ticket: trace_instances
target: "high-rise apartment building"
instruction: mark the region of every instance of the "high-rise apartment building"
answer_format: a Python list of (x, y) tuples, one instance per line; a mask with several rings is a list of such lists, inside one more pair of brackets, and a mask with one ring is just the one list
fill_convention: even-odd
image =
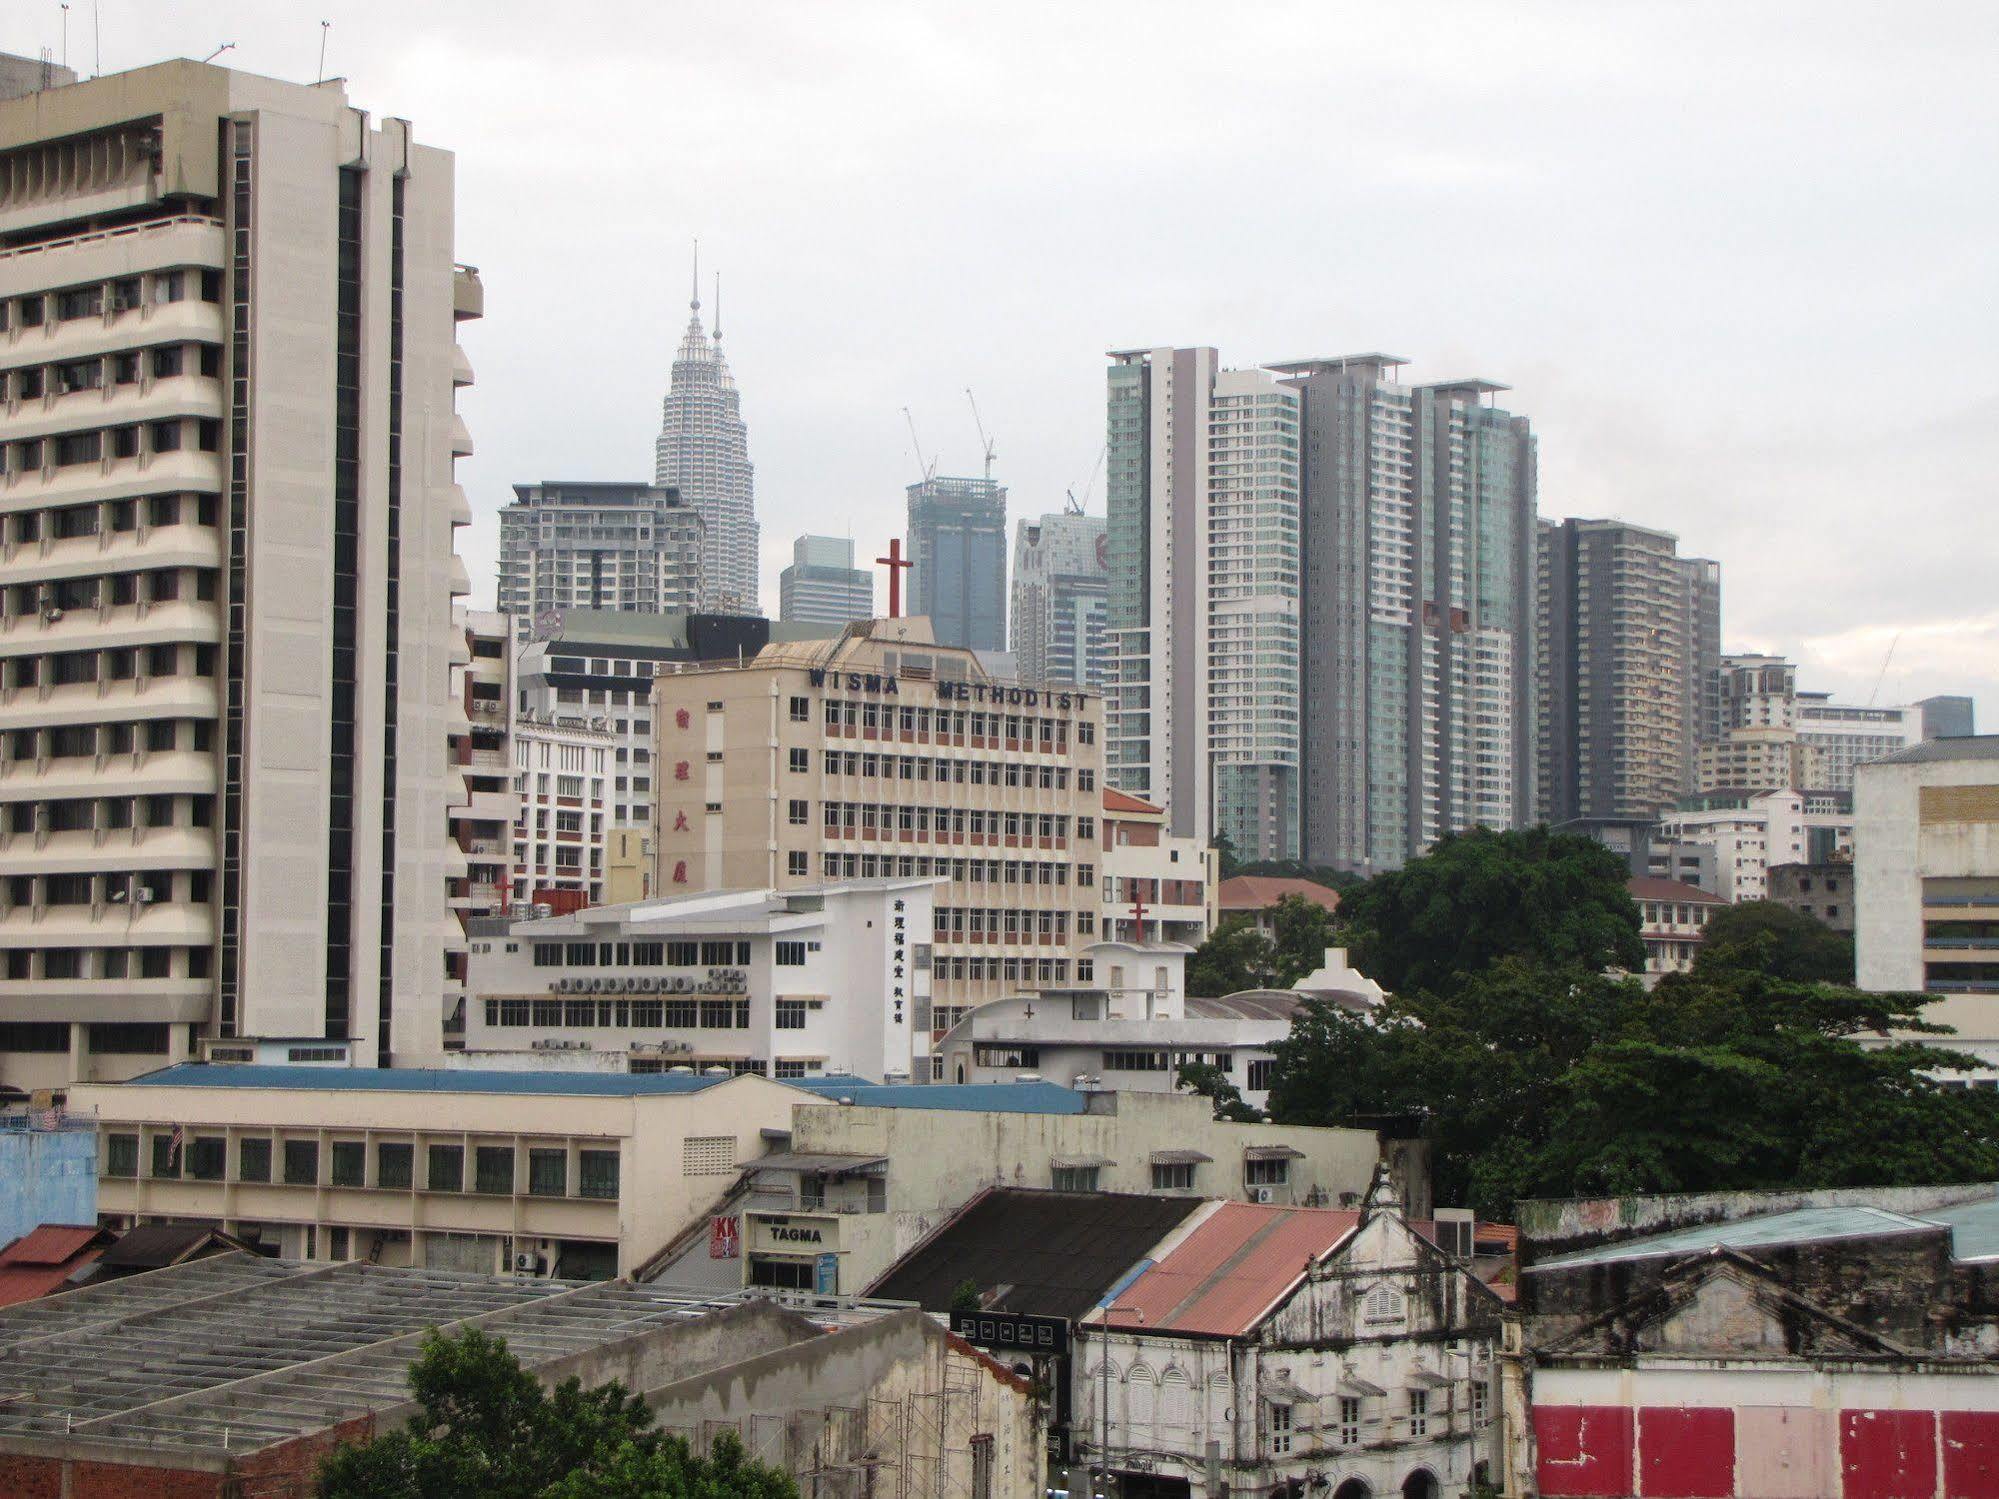
[(1974, 736), (1975, 732), (1975, 706), (1973, 697), (1962, 695), (1939, 695), (1919, 700), (1914, 706), (1921, 712), (1923, 740)]
[(1269, 366), (1301, 395), (1303, 431), (1302, 850), (1307, 859), (1364, 872), (1396, 868), (1454, 830), (1520, 825), (1535, 813), (1535, 443), (1528, 420), (1489, 403), (1505, 387), (1478, 379), (1413, 386), (1399, 382), (1400, 358), (1369, 354)]
[(1827, 692), (1798, 692), (1796, 703), (1796, 725), (1798, 741), (1816, 752), (1817, 789), (1852, 791), (1856, 766), (1884, 758), (1924, 741), (1923, 713), (1919, 706), (1880, 706), (1835, 703)]
[(1711, 604), (1718, 616), (1718, 567), (1701, 559), (1680, 558), (1673, 535), (1612, 520), (1540, 522), (1537, 593), (1538, 787), (1544, 821), (1655, 818), (1690, 790), (1707, 680), (1699, 669), (1703, 645), (1713, 638), (1698, 617)]
[(1295, 858), (1299, 849), (1300, 543), (1299, 394), (1264, 371), (1220, 369), (1213, 348), (1161, 349), (1115, 352), (1107, 377), (1109, 632), (1112, 674), (1107, 704), (1108, 768), (1119, 789), (1167, 808), (1176, 837), (1225, 836), (1238, 857), (1250, 860)]
[(907, 522), (910, 551), (909, 614), (929, 618), (938, 643), (994, 653), (1007, 650), (1005, 488), (989, 478), (932, 477), (907, 488)]
[(467, 647), (452, 602), (470, 590), (453, 538), (471, 514), (451, 466), (472, 448), (454, 397), (471, 376), (452, 329), (483, 308), (477, 274), (454, 263), (452, 156), (416, 143), (407, 122), (351, 109), (338, 81), (305, 87), (180, 60), (0, 101), (0, 447), (6, 535), (0, 553), (0, 730), (5, 737), (0, 1081), (27, 1086), (150, 1070), (212, 1038), (216, 1052), (375, 1063), (439, 1051), (447, 992), (447, 741), (466, 724), (449, 694)]
[(759, 527), (755, 517), (754, 478), (738, 388), (722, 350), (719, 309), (712, 343), (701, 322), (698, 282), (690, 304), (690, 319), (677, 352), (663, 404), (662, 428), (655, 445), (655, 484), (675, 489), (703, 521), (700, 608), (713, 613), (759, 614)]
[(1011, 648), (1019, 678), (1025, 682), (1061, 682), (1101, 689), (1107, 670), (1106, 621), (1108, 586), (1106, 519), (1067, 511), (1016, 524), (1011, 590)]
[(874, 617), (873, 573), (855, 566), (854, 543), (850, 538), (804, 535), (795, 539), (792, 564), (780, 573), (780, 620), (784, 622), (839, 625)]
[(501, 543), (497, 598), (498, 609), (513, 617), (516, 641), (528, 638), (535, 615), (581, 609), (659, 614), (688, 612), (700, 606), (704, 533), (703, 518), (672, 488), (636, 483), (557, 481), (514, 485), (515, 502), (500, 511)]

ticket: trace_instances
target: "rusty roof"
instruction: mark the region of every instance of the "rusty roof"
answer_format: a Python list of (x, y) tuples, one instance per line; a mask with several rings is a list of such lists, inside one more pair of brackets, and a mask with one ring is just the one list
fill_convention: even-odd
[(1359, 1211), (1294, 1208), (1231, 1202), (1222, 1204), (1158, 1262), (1143, 1272), (1112, 1301), (1104, 1314), (1107, 1325), (1213, 1336), (1240, 1336), (1256, 1326), (1302, 1278), (1307, 1264), (1332, 1251), (1359, 1226)]
[(0, 1250), (0, 1266), (47, 1266), (65, 1263), (82, 1251), (110, 1237), (109, 1233), (94, 1225), (42, 1224)]
[(1339, 902), (1337, 891), (1313, 881), (1300, 878), (1238, 875), (1220, 882), (1217, 891), (1218, 906), (1224, 911), (1246, 911), (1261, 910), (1274, 906), (1287, 895), (1298, 895), (1334, 912)]

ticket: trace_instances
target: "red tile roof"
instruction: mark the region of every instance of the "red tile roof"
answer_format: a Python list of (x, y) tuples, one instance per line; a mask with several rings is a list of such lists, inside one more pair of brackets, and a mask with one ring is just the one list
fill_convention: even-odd
[(1728, 903), (1720, 897), (1698, 887), (1681, 882), (1651, 877), (1634, 877), (1627, 880), (1627, 892), (1634, 899), (1720, 905)]
[(0, 1252), (0, 1266), (41, 1266), (62, 1264), (96, 1242), (104, 1231), (93, 1225), (43, 1224), (15, 1240)]
[(1105, 786), (1102, 791), (1102, 805), (1105, 811), (1158, 814), (1163, 812), (1163, 808), (1111, 787)]
[(1108, 1308), (1105, 1319), (1113, 1325), (1225, 1336), (1247, 1333), (1302, 1278), (1306, 1265), (1341, 1243), (1360, 1223), (1358, 1211), (1287, 1208), (1233, 1202), (1222, 1204), (1175, 1248), (1131, 1283)]
[(1299, 895), (1332, 911), (1338, 908), (1338, 895), (1332, 889), (1309, 880), (1288, 877), (1236, 876), (1220, 882), (1217, 888), (1218, 905), (1222, 911), (1256, 911), (1274, 906), (1287, 895)]

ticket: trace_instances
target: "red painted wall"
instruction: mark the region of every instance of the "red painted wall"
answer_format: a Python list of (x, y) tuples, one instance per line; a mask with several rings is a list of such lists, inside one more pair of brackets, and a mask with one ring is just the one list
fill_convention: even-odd
[(1840, 1449), (1843, 1499), (1931, 1499), (1937, 1491), (1936, 1415), (1929, 1411), (1847, 1410), (1841, 1412)]
[(1735, 1414), (1730, 1408), (1647, 1407), (1638, 1412), (1638, 1493), (1650, 1499), (1730, 1499), (1735, 1492)]
[(1627, 1406), (1537, 1406), (1534, 1411), (1537, 1483), (1541, 1494), (1569, 1499), (1615, 1499), (1632, 1493), (1634, 1412)]
[(1945, 1499), (1986, 1499), (1999, 1493), (1999, 1412), (1944, 1412), (1940, 1417), (1942, 1438)]

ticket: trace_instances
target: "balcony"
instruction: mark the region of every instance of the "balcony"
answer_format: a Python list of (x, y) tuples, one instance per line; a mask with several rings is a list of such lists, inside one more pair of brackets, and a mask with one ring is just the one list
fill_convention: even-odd
[(453, 288), (453, 311), (456, 322), (484, 318), (484, 292), (478, 269), (470, 265), (461, 264), (454, 267)]

